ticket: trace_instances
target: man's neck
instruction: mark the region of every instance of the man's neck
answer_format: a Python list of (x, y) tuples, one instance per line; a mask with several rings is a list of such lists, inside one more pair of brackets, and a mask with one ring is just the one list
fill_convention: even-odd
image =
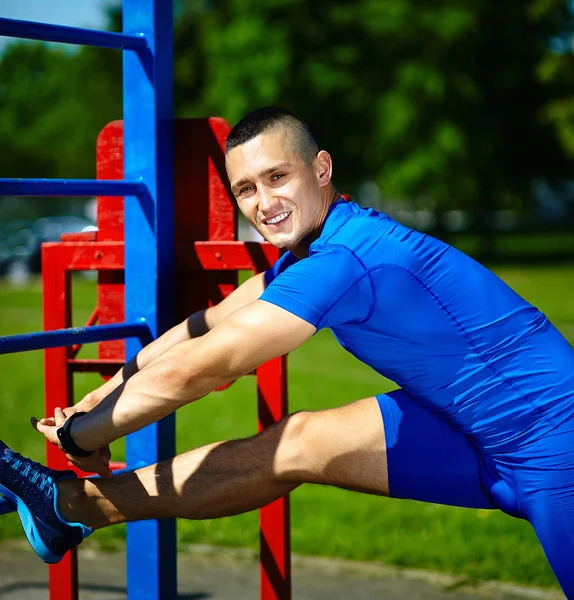
[(308, 256), (310, 246), (321, 234), (325, 222), (330, 209), (333, 204), (342, 198), (341, 194), (337, 191), (333, 185), (329, 185), (328, 187), (321, 190), (322, 202), (321, 210), (317, 226), (312, 233), (308, 236), (299, 244), (294, 248), (288, 248), (297, 258), (304, 258)]

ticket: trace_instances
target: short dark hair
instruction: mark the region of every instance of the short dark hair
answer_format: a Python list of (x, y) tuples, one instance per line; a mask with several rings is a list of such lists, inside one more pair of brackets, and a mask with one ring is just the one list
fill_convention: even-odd
[(225, 150), (226, 154), (234, 148), (247, 142), (268, 130), (280, 126), (287, 128), (293, 134), (296, 150), (302, 157), (306, 164), (310, 164), (318, 153), (318, 146), (308, 126), (289, 110), (277, 107), (262, 107), (247, 114), (233, 127), (227, 139)]

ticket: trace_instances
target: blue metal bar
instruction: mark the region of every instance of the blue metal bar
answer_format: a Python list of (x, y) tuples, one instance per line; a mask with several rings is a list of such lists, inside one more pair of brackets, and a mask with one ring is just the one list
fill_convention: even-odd
[(0, 355), (19, 352), (66, 346), (85, 343), (106, 341), (127, 338), (137, 338), (143, 346), (153, 340), (149, 326), (145, 320), (141, 318), (128, 323), (112, 324), (64, 329), (58, 330), (37, 332), (0, 337)]
[(18, 179), (0, 178), (0, 196), (132, 196), (144, 197), (148, 195), (148, 188), (142, 179), (130, 181), (71, 179)]
[(139, 33), (128, 35), (119, 33), (51, 24), (5, 18), (0, 18), (0, 36), (3, 36), (82, 45), (125, 50), (145, 50), (147, 46), (147, 41), (143, 35)]
[[(151, 48), (148, 54), (124, 53), (124, 164), (126, 179), (144, 178), (150, 189), (149, 214), (145, 215), (141, 202), (125, 201), (125, 293), (126, 319), (131, 320), (137, 315), (145, 317), (156, 336), (173, 325), (173, 242), (174, 238), (173, 191), (173, 65), (172, 2), (164, 0), (123, 0), (124, 33), (143, 32)], [(158, 600), (177, 597), (175, 520), (129, 522), (127, 529), (127, 584), (129, 600)], [(138, 461), (155, 463), (173, 456), (175, 451), (175, 419), (173, 415), (126, 437), (126, 454), (128, 466)], [(135, 339), (126, 342), (126, 358), (132, 357), (140, 348)]]

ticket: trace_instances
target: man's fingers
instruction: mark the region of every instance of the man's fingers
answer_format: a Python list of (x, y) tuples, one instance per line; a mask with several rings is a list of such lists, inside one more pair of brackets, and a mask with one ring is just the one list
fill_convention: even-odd
[(64, 409), (58, 408), (55, 411), (55, 417), (44, 417), (37, 421), (39, 423), (50, 426), (57, 426), (59, 427), (63, 425), (66, 419), (76, 412), (75, 407), (69, 407)]
[(98, 474), (103, 478), (110, 478), (113, 474), (109, 467), (109, 464), (111, 456), (111, 452), (109, 446), (99, 449), (99, 456), (97, 455), (97, 460), (96, 464), (98, 465)]
[(66, 420), (66, 415), (65, 415), (63, 410), (59, 407), (57, 407), (54, 413), (55, 425), (59, 427), (63, 426), (63, 425)]
[(109, 447), (109, 446), (106, 447), (101, 449), (100, 452), (101, 457), (105, 462), (108, 466), (111, 459), (111, 451)]
[(111, 476), (111, 472), (109, 468), (111, 457), (111, 452), (109, 446), (99, 449), (99, 458), (105, 469), (103, 472), (105, 474), (100, 474), (100, 476), (105, 477)]
[(34, 417), (31, 418), (31, 423), (34, 428), (39, 432), (45, 435), (51, 430), (54, 426), (48, 423), (43, 422), (44, 420), (39, 421)]
[(91, 473), (95, 473), (102, 478), (111, 478), (113, 474), (109, 468), (108, 463), (102, 460), (100, 456), (96, 453), (91, 458), (87, 459), (79, 460), (73, 456), (67, 455), (68, 459), (80, 469), (83, 471)]
[(54, 444), (59, 446), (59, 443), (56, 431), (57, 427), (45, 424), (39, 421), (33, 416), (30, 420), (31, 424), (37, 431), (45, 436), (47, 440)]
[(101, 478), (105, 478), (107, 479), (112, 477), (113, 475), (112, 471), (108, 468), (102, 468), (98, 473)]
[[(93, 454), (92, 456), (86, 459), (79, 459), (73, 456), (67, 455), (68, 459), (80, 469), (86, 472), (91, 472), (95, 473), (102, 478), (111, 478), (113, 474), (109, 467), (111, 456), (111, 452), (108, 445)], [(67, 420), (62, 409), (56, 408), (54, 418), (42, 418), (39, 422), (34, 416), (30, 420), (31, 424), (37, 431), (41, 433), (51, 442), (59, 446), (56, 430)]]

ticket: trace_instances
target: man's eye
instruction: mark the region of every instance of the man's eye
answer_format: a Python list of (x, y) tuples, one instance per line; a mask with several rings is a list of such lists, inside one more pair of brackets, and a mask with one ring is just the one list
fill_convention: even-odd
[(282, 173), (277, 173), (272, 176), (272, 180), (274, 181), (283, 177), (284, 177), (284, 174)]
[(252, 186), (246, 186), (242, 188), (241, 188), (239, 192), (239, 196), (240, 195), (252, 189)]

